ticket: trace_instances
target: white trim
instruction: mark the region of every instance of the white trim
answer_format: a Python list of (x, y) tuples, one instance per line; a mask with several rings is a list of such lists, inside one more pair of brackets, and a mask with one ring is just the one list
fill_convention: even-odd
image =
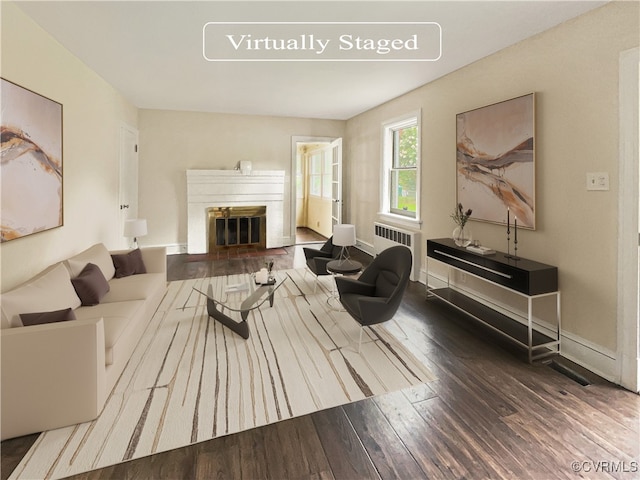
[(295, 243), (297, 198), (296, 197), (297, 148), (299, 143), (330, 143), (342, 138), (340, 137), (301, 136), (291, 136), (291, 166), (289, 175), (290, 187), (289, 189), (290, 193), (290, 230), (289, 235), (283, 235), (283, 239), (284, 245), (294, 245)]
[[(421, 199), (422, 195), (421, 188), (421, 138), (422, 134), (421, 119), (421, 109), (420, 108), (398, 117), (382, 122), (381, 128), (380, 175), (380, 211), (379, 216), (383, 215), (392, 217), (392, 221), (402, 223), (399, 219), (401, 219), (405, 222), (413, 222), (413, 226), (409, 223), (403, 223), (411, 228), (421, 225)], [(417, 143), (416, 148), (417, 161), (416, 174), (416, 214), (415, 218), (390, 213), (389, 184), (389, 179), (388, 170), (390, 169), (389, 160), (391, 157), (390, 151), (392, 143), (388, 139), (391, 129), (412, 125), (415, 122), (418, 132), (416, 139)]]
[(392, 224), (400, 227), (404, 227), (414, 231), (420, 231), (420, 229), (423, 221), (395, 214), (382, 212), (378, 212), (378, 219), (384, 223)]
[(621, 52), (619, 62), (619, 155), (618, 244), (617, 355), (616, 382), (637, 393), (640, 389), (639, 318), (638, 292), (639, 288), (638, 270), (639, 200), (639, 127), (639, 75), (640, 47)]
[(617, 383), (618, 376), (617, 371), (616, 353), (601, 346), (591, 342), (570, 332), (561, 331), (561, 356), (568, 359), (577, 364), (613, 383)]

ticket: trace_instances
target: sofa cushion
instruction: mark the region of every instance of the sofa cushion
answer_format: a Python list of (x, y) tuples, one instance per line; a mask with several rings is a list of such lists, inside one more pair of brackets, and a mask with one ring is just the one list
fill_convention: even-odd
[(81, 302), (71, 283), (68, 270), (60, 263), (43, 275), (36, 276), (33, 280), (2, 295), (0, 299), (2, 311), (12, 327), (18, 327), (22, 325), (19, 315), (24, 313), (45, 312), (70, 308), (74, 309), (80, 306)]
[(136, 249), (124, 254), (111, 254), (115, 270), (115, 278), (120, 278), (132, 275), (146, 273), (146, 269), (142, 257), (141, 249)]
[(77, 277), (71, 279), (73, 286), (81, 301), (83, 306), (88, 306), (97, 305), (104, 296), (110, 289), (109, 284), (98, 266), (92, 263), (88, 263)]
[(166, 279), (164, 274), (154, 273), (148, 273), (119, 278), (114, 278), (109, 282), (110, 290), (102, 300), (102, 303), (107, 303), (134, 300), (142, 300), (148, 298), (159, 290), (166, 288)]
[(97, 318), (102, 317), (103, 319), (105, 340), (105, 365), (111, 365), (114, 361), (114, 348), (125, 331), (130, 328), (132, 324), (140, 320), (136, 317), (140, 312), (144, 310), (144, 300), (138, 300), (136, 301), (127, 301), (112, 303), (102, 303), (94, 306), (78, 308), (75, 313), (78, 320)]
[(67, 309), (45, 312), (26, 313), (20, 314), (21, 321), (24, 326), (28, 326), (74, 320), (76, 319), (74, 312), (71, 308), (65, 308)]
[(97, 244), (70, 258), (65, 262), (72, 278), (77, 277), (88, 263), (93, 263), (99, 267), (107, 281), (114, 277), (115, 272), (115, 268), (109, 252), (103, 244)]

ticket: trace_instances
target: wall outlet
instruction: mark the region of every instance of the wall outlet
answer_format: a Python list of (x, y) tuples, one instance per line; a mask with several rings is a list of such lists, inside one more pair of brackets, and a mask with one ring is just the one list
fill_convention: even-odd
[(588, 191), (604, 191), (609, 190), (609, 176), (608, 172), (588, 172), (586, 175), (586, 187)]

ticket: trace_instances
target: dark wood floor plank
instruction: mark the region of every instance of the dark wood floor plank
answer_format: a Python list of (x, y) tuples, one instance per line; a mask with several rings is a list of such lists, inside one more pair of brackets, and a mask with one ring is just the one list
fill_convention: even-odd
[[(483, 442), (472, 429), (460, 426), (461, 422), (455, 422), (450, 411), (437, 397), (413, 404), (403, 401), (403, 392), (395, 392), (375, 398), (376, 403), (394, 428), (407, 447), (411, 451), (422, 468), (429, 472), (429, 476), (437, 475), (449, 478), (513, 478), (513, 472), (502, 463), (493, 462), (491, 456), (482, 448)], [(418, 410), (428, 411), (424, 405), (436, 405), (440, 408), (429, 409), (429, 415), (421, 414)]]
[(269, 478), (278, 479), (329, 478), (333, 476), (321, 443), (310, 416), (306, 416), (298, 419), (287, 420), (279, 422), (264, 431), (264, 440), (267, 448), (273, 445), (274, 449), (268, 452), (268, 460)]
[(373, 400), (368, 399), (363, 401), (343, 406), (345, 412), (382, 479), (408, 479), (427, 478), (427, 472), (421, 469), (414, 457), (380, 410)]
[(332, 471), (336, 479), (372, 480), (380, 477), (353, 427), (342, 408), (338, 407), (314, 413), (311, 416)]
[(194, 478), (213, 479), (242, 479), (242, 471), (240, 459), (240, 450), (237, 437), (230, 435), (219, 439), (215, 442), (205, 442), (196, 446), (195, 461), (195, 474)]

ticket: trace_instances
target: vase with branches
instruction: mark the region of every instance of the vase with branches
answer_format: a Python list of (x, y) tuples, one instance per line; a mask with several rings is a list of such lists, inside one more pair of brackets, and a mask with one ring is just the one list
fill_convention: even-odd
[(453, 239), (457, 246), (465, 247), (471, 244), (472, 240), (471, 230), (467, 223), (472, 213), (472, 209), (468, 209), (465, 211), (461, 203), (458, 203), (454, 211), (451, 215), (451, 217), (458, 226), (454, 230), (453, 235)]

